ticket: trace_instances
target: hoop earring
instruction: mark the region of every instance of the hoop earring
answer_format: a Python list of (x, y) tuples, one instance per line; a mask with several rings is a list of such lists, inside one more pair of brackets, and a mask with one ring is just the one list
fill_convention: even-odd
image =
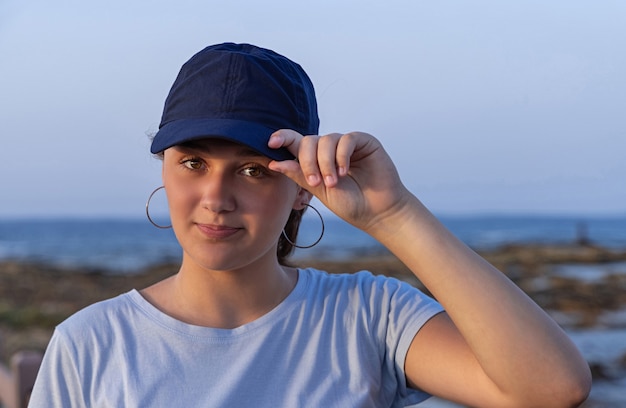
[(155, 193), (160, 190), (166, 188), (163, 186), (161, 186), (157, 188), (150, 194), (146, 203), (146, 214), (148, 219), (151, 224), (160, 229), (167, 229), (172, 228), (172, 225), (164, 226), (157, 224), (151, 217), (149, 212), (149, 208), (150, 202)]
[(323, 237), (325, 230), (325, 226), (323, 218), (321, 214), (316, 208), (311, 205), (307, 203), (305, 203), (306, 206), (314, 210), (317, 214), (320, 219), (322, 225), (320, 237), (312, 244), (307, 246), (300, 246), (291, 241), (287, 235), (284, 229), (282, 230), (282, 234), (289, 244), (296, 248), (305, 249), (311, 248), (318, 244), (321, 240)]

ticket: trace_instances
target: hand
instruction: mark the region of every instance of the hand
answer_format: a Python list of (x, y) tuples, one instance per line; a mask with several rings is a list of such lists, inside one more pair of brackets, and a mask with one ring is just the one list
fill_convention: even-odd
[(369, 229), (381, 219), (402, 207), (410, 194), (401, 182), (394, 164), (378, 140), (369, 134), (358, 132), (344, 134), (334, 133), (322, 136), (304, 136), (292, 130), (283, 129), (273, 133), (267, 145), (272, 148), (286, 147), (298, 160), (276, 161), (270, 162), (270, 168), (287, 176), (314, 195), (328, 208), (340, 217), (355, 226), (364, 230)]

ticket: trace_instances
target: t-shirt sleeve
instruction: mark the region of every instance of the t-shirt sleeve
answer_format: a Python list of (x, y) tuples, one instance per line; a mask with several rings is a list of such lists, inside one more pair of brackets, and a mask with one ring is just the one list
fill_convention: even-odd
[(74, 359), (70, 344), (62, 331), (57, 328), (54, 333), (49, 343), (43, 358), (42, 363), (37, 376), (28, 406), (29, 408), (68, 407), (82, 408), (86, 407), (82, 394), (80, 377)]
[(380, 340), (384, 345), (384, 365), (389, 383), (382, 386), (396, 387), (396, 398), (393, 407), (402, 407), (418, 403), (430, 397), (427, 393), (407, 387), (407, 383), (404, 369), (407, 353), (414, 337), (427, 321), (435, 315), (443, 311), (443, 307), (433, 299), (414, 287), (397, 279), (379, 276), (373, 278), (373, 289), (370, 295), (370, 307), (375, 311), (371, 314), (375, 319), (374, 324)]

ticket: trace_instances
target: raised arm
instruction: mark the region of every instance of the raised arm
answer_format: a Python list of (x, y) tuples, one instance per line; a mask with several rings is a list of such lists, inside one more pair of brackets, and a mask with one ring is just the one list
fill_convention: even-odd
[(304, 137), (292, 131), (282, 130), (274, 134), (269, 143), (270, 147), (285, 146), (297, 157), (298, 161), (272, 162), (272, 168), (285, 174), (312, 193), (338, 216), (373, 236), (405, 263), (447, 311), (431, 319), (414, 338), (405, 363), (405, 371), (410, 385), (448, 399), (472, 406), (489, 407), (575, 407), (587, 397), (591, 382), (589, 368), (578, 351), (558, 325), (511, 281), (461, 242), (443, 226), (401, 182), (393, 163), (379, 142), (370, 135), (358, 132)]

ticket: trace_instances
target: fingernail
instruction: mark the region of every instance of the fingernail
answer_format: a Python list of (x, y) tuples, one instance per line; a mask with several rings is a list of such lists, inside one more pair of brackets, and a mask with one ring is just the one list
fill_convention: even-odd
[(309, 185), (316, 185), (320, 182), (320, 178), (316, 175), (311, 175), (307, 176), (307, 181)]

